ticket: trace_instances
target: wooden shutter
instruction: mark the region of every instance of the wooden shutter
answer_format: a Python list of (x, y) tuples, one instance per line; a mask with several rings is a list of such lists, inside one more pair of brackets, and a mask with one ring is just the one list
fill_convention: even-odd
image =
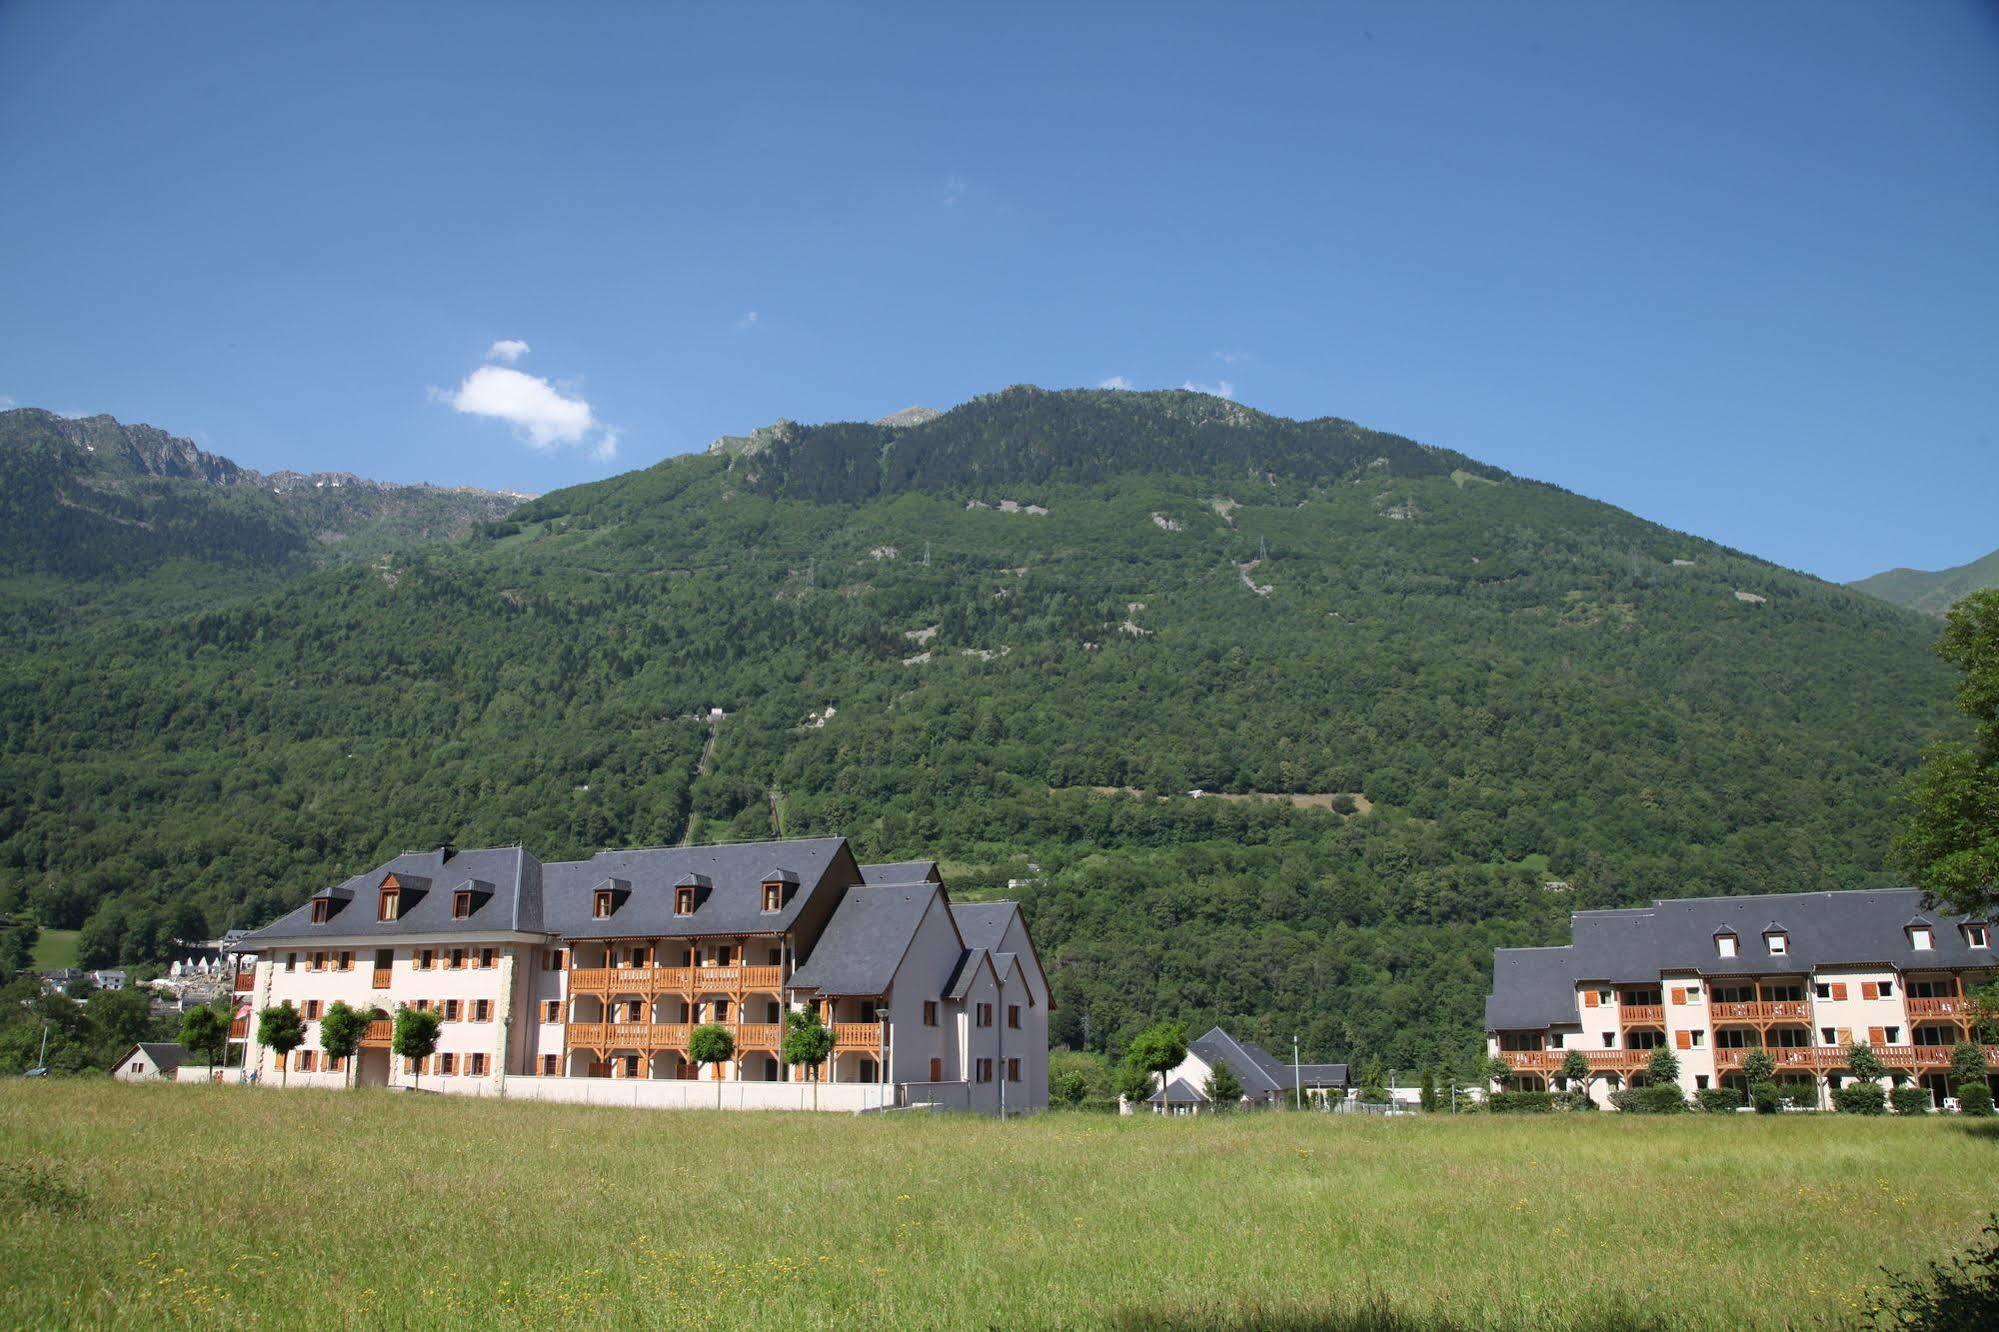
[(1590, 1008), (1596, 1008), (1599, 1004), (1598, 993), (1593, 989), (1584, 992), (1584, 1006)]
[(1851, 1044), (1852, 1038), (1852, 1029), (1843, 1027), (1836, 1030), (1837, 1044), (1842, 1047)]
[(1879, 1046), (1885, 1045), (1885, 1033), (1884, 1028), (1877, 1026), (1868, 1028), (1870, 1045)]
[(1845, 1001), (1848, 996), (1848, 988), (1846, 983), (1836, 982), (1831, 985), (1831, 998), (1836, 1001)]
[(1678, 1049), (1685, 1050), (1691, 1049), (1691, 1033), (1686, 1030), (1675, 1031), (1675, 1042)]
[(1861, 997), (1865, 1000), (1874, 1000), (1879, 998), (1879, 987), (1877, 982), (1862, 982), (1861, 987)]
[(1682, 987), (1674, 987), (1671, 992), (1671, 1003), (1677, 1006), (1686, 1004), (1686, 990)]
[(932, 1057), (929, 1062), (929, 1080), (934, 1083), (942, 1081), (942, 1062), (940, 1058)]

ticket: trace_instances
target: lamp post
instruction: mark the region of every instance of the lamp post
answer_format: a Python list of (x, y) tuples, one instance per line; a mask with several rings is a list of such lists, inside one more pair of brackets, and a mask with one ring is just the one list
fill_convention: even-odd
[(1302, 1086), (1299, 1056), (1299, 1038), (1294, 1032), (1294, 1109), (1302, 1111)]

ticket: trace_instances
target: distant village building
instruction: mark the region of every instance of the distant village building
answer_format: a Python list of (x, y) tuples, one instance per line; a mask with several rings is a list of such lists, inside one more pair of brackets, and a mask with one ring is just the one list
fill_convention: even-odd
[[(1759, 1049), (1771, 1055), (1778, 1080), (1807, 1104), (1828, 1105), (1830, 1090), (1855, 1077), (1849, 1065), (1851, 1047), (1865, 1044), (1895, 1078), (1920, 1083), (1940, 1106), (1950, 1094), (1947, 1074), (1954, 1046), (1977, 1039), (1969, 991), (1994, 977), (1994, 926), (1986, 921), (1925, 911), (1920, 891), (1907, 888), (1657, 901), (1643, 908), (1577, 912), (1570, 945), (1496, 950), (1494, 987), (1485, 1007), (1489, 1053), (1509, 1065), (1508, 1089), (1551, 1089), (1571, 1053), (1580, 1053), (1589, 1066), (1591, 1099), (1607, 1105), (1611, 1092), (1643, 1081), (1654, 1050), (1672, 1050), (1683, 1091), (1743, 1084), (1743, 1059)], [(1999, 1046), (1985, 1046), (1988, 1075), (1999, 1092)]]
[(127, 981), (127, 973), (119, 968), (109, 970), (97, 970), (92, 973), (92, 982), (94, 989), (112, 991), (125, 989)]
[[(1049, 986), (1015, 902), (954, 903), (933, 861), (860, 866), (843, 837), (603, 852), (585, 861), (544, 863), (522, 848), (410, 852), (333, 887), (241, 943), (257, 962), (237, 983), (247, 1067), (264, 1086), (278, 1086), (276, 1056), (257, 1045), (251, 1014), (290, 1001), (306, 1019), (307, 1041), (292, 1053), (289, 1085), (338, 1085), (348, 1079), (318, 1048), (318, 1022), (336, 1000), (374, 1014), (352, 1073), (359, 1086), (422, 1086), (447, 1092), (624, 1105), (872, 1110), (921, 1105), (991, 1112), (1038, 1110), (1047, 1105)], [(834, 1039), (818, 1082), (780, 1058), (787, 1012), (816, 1010)], [(391, 1056), (392, 1014), (403, 1004), (443, 1014), (439, 1048), (420, 1065)], [(692, 1033), (707, 1023), (724, 1027), (735, 1045), (730, 1059), (702, 1067), (692, 1061)]]
[(115, 1079), (128, 1082), (156, 1080), (176, 1080), (177, 1072), (186, 1061), (188, 1052), (178, 1043), (140, 1042), (124, 1053), (113, 1066), (112, 1074)]
[(1186, 1060), (1165, 1075), (1163, 1087), (1148, 1098), (1147, 1106), (1156, 1113), (1195, 1114), (1216, 1108), (1205, 1089), (1216, 1067), (1228, 1066), (1243, 1088), (1242, 1105), (1267, 1106), (1293, 1101), (1323, 1102), (1344, 1099), (1349, 1086), (1349, 1070), (1346, 1064), (1289, 1064), (1279, 1061), (1254, 1042), (1241, 1041), (1217, 1026), (1189, 1043)]

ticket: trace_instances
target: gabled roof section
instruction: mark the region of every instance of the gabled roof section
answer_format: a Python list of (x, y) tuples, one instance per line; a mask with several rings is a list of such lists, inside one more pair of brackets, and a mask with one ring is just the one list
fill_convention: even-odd
[(1196, 1104), (1208, 1102), (1209, 1097), (1182, 1078), (1172, 1078), (1162, 1091), (1156, 1091), (1146, 1098), (1149, 1103), (1159, 1103), (1163, 1100), (1170, 1104)]
[[(520, 847), (406, 852), (381, 865), (317, 892), (308, 902), (269, 925), (245, 936), (238, 945), (247, 951), (277, 943), (333, 938), (379, 938), (438, 933), (487, 933), (508, 928), (521, 912), (520, 897), (530, 879), (527, 866), (534, 859)], [(453, 893), (425, 891), (434, 883), (461, 884), (471, 880), (491, 886), (495, 898), (507, 898), (503, 911), (490, 902), (467, 919), (452, 919)], [(397, 919), (380, 921), (373, 907), (383, 881), (392, 875), (401, 889)], [(337, 910), (325, 923), (311, 923), (311, 899), (350, 902), (364, 898), (368, 908)]]
[(954, 1001), (962, 1001), (967, 997), (978, 973), (982, 968), (997, 981), (997, 977), (992, 968), (990, 955), (985, 948), (968, 948), (962, 953), (954, 970), (944, 985), (942, 997)]
[[(569, 938), (682, 937), (773, 934), (787, 931), (818, 894), (843, 892), (849, 870), (833, 876), (828, 872), (844, 856), (844, 838), (826, 838), (612, 851), (602, 852), (585, 861), (549, 863), (541, 867), (543, 930)], [(790, 894), (781, 911), (764, 912), (762, 898), (763, 874), (780, 863), (797, 874), (802, 887)], [(631, 894), (610, 919), (596, 920), (591, 916), (591, 889), (609, 877), (628, 882)], [(704, 889), (691, 915), (676, 915), (674, 890), (684, 885)]]
[(913, 861), (909, 862), (894, 862), (860, 866), (863, 881), (871, 885), (906, 884), (926, 882), (941, 883), (941, 876), (936, 861)]
[(1249, 1095), (1260, 1096), (1289, 1086), (1289, 1080), (1279, 1081), (1267, 1063), (1269, 1056), (1265, 1053), (1260, 1060), (1252, 1047), (1239, 1041), (1219, 1026), (1215, 1027), (1189, 1043), (1188, 1050), (1210, 1066), (1226, 1063)]
[(181, 1066), (187, 1060), (188, 1052), (179, 1043), (163, 1042), (139, 1042), (116, 1061), (121, 1064), (135, 1052), (142, 1051), (161, 1071), (171, 1071)]
[(953, 918), (968, 945), (992, 950), (998, 947), (1003, 939), (1009, 924), (1019, 910), (1018, 903), (1013, 901), (964, 903), (954, 902), (952, 906)]
[(791, 987), (815, 989), (820, 995), (885, 995), (926, 913), (942, 891), (936, 884), (925, 883), (906, 887), (865, 886), (848, 889), (807, 959), (790, 980)]

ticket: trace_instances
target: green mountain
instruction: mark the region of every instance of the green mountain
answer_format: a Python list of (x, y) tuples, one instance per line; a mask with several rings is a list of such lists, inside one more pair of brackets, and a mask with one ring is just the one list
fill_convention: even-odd
[(476, 522), (497, 519), (526, 497), (478, 490), (374, 482), (343, 473), (258, 473), (148, 425), (124, 425), (107, 416), (67, 418), (36, 408), (0, 411), (0, 610), (15, 626), (73, 613), (81, 603), (102, 605), (132, 579), (147, 580), (142, 588), (121, 598), (128, 606), (195, 605), (265, 587), (333, 561), (369, 558), (410, 544), (457, 535)]
[(1298, 1033), (1311, 1058), (1379, 1056), (1402, 1069), (1471, 1045), (1494, 947), (1560, 940), (1571, 910), (1689, 894), (1834, 888), (1884, 883), (1898, 781), (1952, 718), (1931, 620), (1467, 458), (1337, 420), (1293, 422), (1196, 394), (1018, 390), (879, 424), (777, 425), (641, 471), (545, 496), (458, 538), (313, 570), (257, 595), (189, 613), (84, 617), (0, 645), (0, 906), (81, 930), (86, 962), (157, 958), (170, 937), (260, 923), (316, 888), (409, 846), (523, 842), (551, 858), (617, 845), (844, 832), (871, 858), (942, 857), (955, 891), (1022, 897), (1053, 977), (1057, 1039), (1113, 1048), (1149, 1017), (1217, 1020), (1265, 1042)]
[(1953, 568), (1932, 572), (1903, 568), (1894, 569), (1848, 584), (1853, 588), (1886, 601), (1939, 617), (1960, 599), (1977, 591), (1999, 587), (1999, 549), (1981, 558)]

